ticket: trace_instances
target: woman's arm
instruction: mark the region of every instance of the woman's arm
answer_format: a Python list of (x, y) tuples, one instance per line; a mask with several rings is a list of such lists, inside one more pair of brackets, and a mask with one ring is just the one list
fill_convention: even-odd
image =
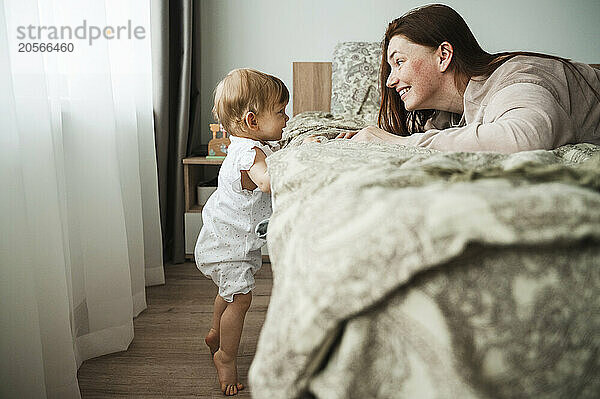
[(570, 142), (575, 139), (569, 116), (549, 91), (540, 85), (529, 83), (517, 83), (498, 91), (487, 106), (483, 106), (475, 113), (478, 120), (463, 127), (440, 130), (429, 130), (423, 133), (416, 133), (406, 137), (399, 137), (374, 127), (368, 127), (358, 132), (352, 140), (384, 142), (424, 147), (445, 151), (492, 151), (508, 153), (538, 149), (551, 149)]
[(393, 144), (405, 144), (406, 137), (399, 136), (388, 132), (375, 126), (369, 126), (358, 131), (344, 133), (340, 133), (336, 138), (336, 139), (340, 138), (351, 139), (354, 141), (365, 142), (373, 142)]
[(256, 184), (261, 191), (266, 193), (270, 193), (270, 179), (267, 168), (266, 161), (266, 156), (262, 150), (257, 147), (255, 147), (256, 154), (255, 159), (253, 164), (248, 171), (248, 175), (252, 181)]

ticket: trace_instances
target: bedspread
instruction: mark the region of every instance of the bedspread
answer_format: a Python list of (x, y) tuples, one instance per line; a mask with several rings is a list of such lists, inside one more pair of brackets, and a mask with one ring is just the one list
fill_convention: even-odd
[[(271, 300), (249, 377), (254, 398), (293, 398), (297, 397), (344, 398), (594, 397), (600, 390), (600, 209), (600, 147), (585, 144), (565, 146), (553, 151), (531, 151), (509, 155), (490, 153), (445, 153), (417, 148), (334, 140), (303, 145), (288, 132), (286, 147), (268, 158), (274, 210), (268, 229), (268, 243), (274, 278)], [(363, 120), (345, 121), (330, 119), (330, 126), (317, 131), (331, 138), (341, 130), (361, 127)], [(302, 135), (315, 131), (292, 126)]]

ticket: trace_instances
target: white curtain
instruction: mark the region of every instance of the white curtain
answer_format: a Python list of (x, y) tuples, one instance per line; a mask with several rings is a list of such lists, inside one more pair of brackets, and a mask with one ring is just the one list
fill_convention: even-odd
[[(133, 338), (133, 319), (146, 307), (144, 286), (164, 283), (152, 110), (150, 0), (69, 1), (65, 0), (0, 0), (0, 363), (0, 398), (80, 398), (76, 370), (85, 359), (127, 349)], [(85, 19), (87, 26), (112, 27), (132, 25), (144, 28), (145, 38), (129, 38), (123, 30), (120, 39), (54, 40), (51, 43), (74, 43), (73, 52), (19, 52), (19, 43), (50, 41), (18, 38), (18, 26), (81, 26)]]

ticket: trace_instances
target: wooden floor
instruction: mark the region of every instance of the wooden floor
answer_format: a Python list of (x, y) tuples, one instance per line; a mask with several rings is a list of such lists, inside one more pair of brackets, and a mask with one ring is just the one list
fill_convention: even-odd
[[(203, 339), (211, 324), (213, 300), (217, 292), (217, 287), (197, 270), (193, 262), (165, 267), (166, 285), (147, 288), (147, 309), (134, 320), (135, 338), (127, 351), (108, 355), (85, 361), (78, 371), (79, 386), (83, 398), (109, 398), (116, 397), (139, 398), (223, 398), (208, 349), (205, 345)], [(254, 355), (259, 333), (264, 321), (271, 291), (272, 279), (270, 264), (266, 263), (256, 276), (256, 288), (253, 292), (253, 302), (247, 315), (239, 350), (238, 369), (242, 382), (247, 385), (248, 370)], [(235, 397), (250, 398), (250, 386)]]

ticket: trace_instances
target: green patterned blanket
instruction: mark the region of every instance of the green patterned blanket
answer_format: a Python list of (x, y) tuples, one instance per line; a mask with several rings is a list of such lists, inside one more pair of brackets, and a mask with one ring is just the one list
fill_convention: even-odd
[(489, 153), (444, 153), (410, 147), (355, 143), (347, 140), (326, 140), (322, 143), (300, 144), (304, 135), (316, 132), (332, 139), (340, 130), (352, 130), (370, 122), (366, 119), (344, 119), (311, 113), (291, 121), (283, 139), (287, 146), (267, 159), (272, 180), (274, 212), (269, 225), (268, 242), (274, 277), (271, 301), (249, 377), (254, 398), (360, 398), (595, 397), (600, 390), (600, 206), (600, 147), (585, 144), (565, 146), (553, 151), (532, 151), (508, 155)]

